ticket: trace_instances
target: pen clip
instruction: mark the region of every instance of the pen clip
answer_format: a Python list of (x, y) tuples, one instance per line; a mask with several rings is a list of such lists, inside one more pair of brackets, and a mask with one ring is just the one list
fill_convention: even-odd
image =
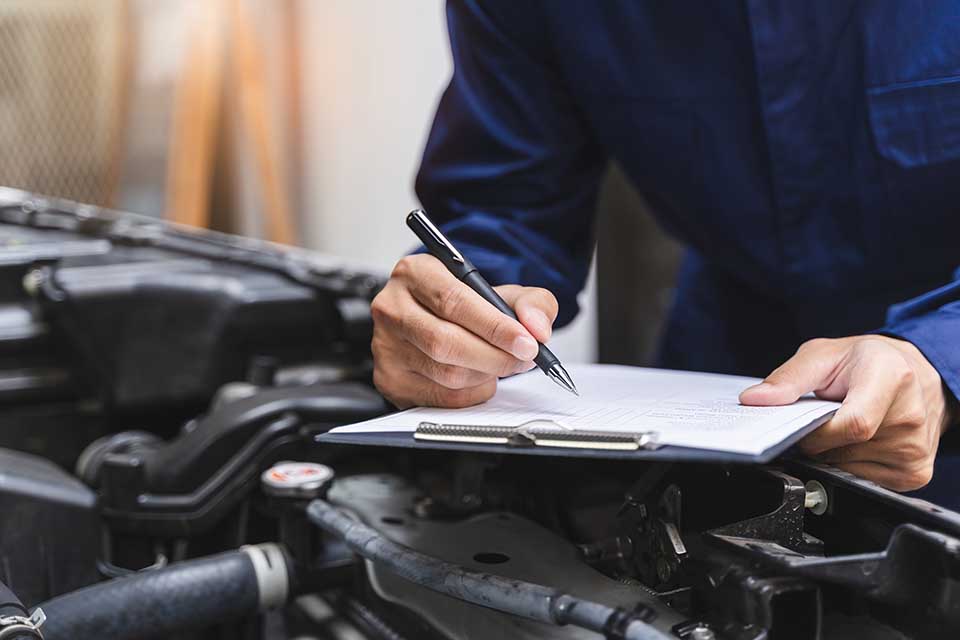
[(451, 254), (451, 258), (461, 264), (465, 263), (463, 256), (445, 237), (426, 215), (422, 210), (418, 209), (413, 211), (409, 214), (408, 219), (416, 220), (426, 232), (430, 234), (434, 240), (438, 245), (443, 247)]

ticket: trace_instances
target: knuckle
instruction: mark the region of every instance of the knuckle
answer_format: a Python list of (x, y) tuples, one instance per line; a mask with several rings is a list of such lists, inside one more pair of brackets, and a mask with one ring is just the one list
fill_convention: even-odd
[(898, 491), (906, 491), (915, 490), (924, 487), (932, 480), (934, 472), (933, 464), (927, 463), (912, 468), (899, 476), (898, 482), (899, 486), (895, 487)]
[(888, 358), (892, 356), (897, 358), (897, 362), (894, 366), (899, 370), (901, 364), (905, 364), (905, 360), (900, 357), (898, 352), (893, 348), (881, 337), (868, 335), (869, 336), (858, 337), (853, 344), (852, 348), (859, 354), (869, 354), (873, 357), (884, 357)]
[(849, 443), (854, 443), (865, 442), (871, 439), (874, 433), (874, 426), (873, 422), (868, 416), (861, 412), (852, 412), (847, 415), (845, 424), (846, 438)]
[(385, 322), (389, 310), (389, 304), (387, 303), (383, 290), (372, 300), (370, 309), (372, 318), (375, 324)]
[(830, 345), (832, 339), (824, 338), (815, 338), (806, 341), (800, 345), (796, 353), (809, 353), (823, 350)]
[(452, 318), (456, 317), (463, 303), (464, 297), (464, 286), (458, 281), (446, 286), (445, 286), (436, 294), (435, 308), (440, 315), (447, 318)]
[(888, 346), (883, 339), (876, 336), (868, 335), (857, 340), (856, 344), (858, 347), (871, 349), (878, 348), (885, 348)]
[(405, 256), (396, 263), (391, 273), (391, 279), (405, 279), (410, 277), (416, 272), (417, 268), (418, 256)]
[(440, 363), (449, 363), (455, 355), (457, 347), (456, 342), (442, 326), (437, 326), (424, 330), (425, 353), (430, 359)]
[(392, 323), (401, 316), (397, 306), (396, 298), (390, 294), (389, 285), (375, 297), (371, 303), (370, 309), (371, 317), (375, 327), (382, 326)]
[(927, 410), (923, 405), (917, 404), (910, 408), (905, 414), (902, 419), (903, 426), (910, 428), (916, 429), (924, 427), (927, 421)]
[(898, 383), (901, 388), (909, 386), (916, 381), (916, 373), (903, 358), (904, 357), (898, 355), (899, 362), (894, 370), (894, 374)]

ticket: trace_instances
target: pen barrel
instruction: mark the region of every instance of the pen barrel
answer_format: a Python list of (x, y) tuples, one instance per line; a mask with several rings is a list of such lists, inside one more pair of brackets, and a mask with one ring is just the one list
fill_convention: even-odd
[(483, 277), (478, 271), (472, 270), (461, 277), (461, 280), (488, 302), (502, 312), (515, 320), (518, 320), (516, 313), (509, 305)]
[[(449, 271), (502, 313), (518, 321), (518, 317), (513, 309), (480, 274), (469, 260), (458, 251), (428, 217), (424, 211), (418, 209), (409, 213), (406, 219), (407, 225), (423, 243), (428, 252), (442, 262)], [(540, 344), (534, 362), (540, 369), (549, 374), (551, 369), (555, 366), (562, 370), (562, 366), (554, 354), (544, 344)]]
[[(463, 276), (462, 281), (500, 311), (512, 318), (519, 321), (515, 312), (509, 305), (481, 275), (478, 271), (474, 270)], [(545, 372), (555, 365), (559, 365), (559, 360), (545, 345), (540, 344), (538, 353), (534, 360), (535, 364)]]
[(538, 353), (533, 362), (542, 370), (546, 372), (554, 366), (560, 366), (560, 363), (558, 359), (549, 349), (546, 345), (540, 344)]

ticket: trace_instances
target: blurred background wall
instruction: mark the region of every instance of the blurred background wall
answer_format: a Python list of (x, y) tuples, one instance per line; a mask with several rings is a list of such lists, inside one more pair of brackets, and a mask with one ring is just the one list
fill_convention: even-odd
[[(0, 184), (308, 247), (386, 271), (415, 244), (402, 219), (417, 203), (412, 185), (436, 104), (452, 72), (442, 0), (203, 0), (4, 0), (0, 5), (0, 149)], [(648, 361), (663, 310), (669, 303), (677, 250), (643, 214), (644, 207), (621, 174), (613, 170), (603, 189), (598, 230), (603, 317), (599, 320), (596, 269), (583, 296), (581, 317), (556, 336), (556, 350), (568, 361)], [(623, 264), (655, 265), (636, 286)]]
[[(442, 0), (419, 0), (415, 2), (393, 2), (382, 0), (328, 0), (302, 2), (303, 104), (304, 121), (303, 154), (303, 238), (308, 245), (333, 254), (347, 249), (358, 259), (387, 269), (414, 245), (403, 223), (405, 213), (418, 205), (412, 184), (435, 108), (452, 71)], [(557, 350), (566, 360), (593, 361), (596, 355), (595, 297), (592, 287), (584, 295), (585, 311), (573, 326), (557, 335)]]

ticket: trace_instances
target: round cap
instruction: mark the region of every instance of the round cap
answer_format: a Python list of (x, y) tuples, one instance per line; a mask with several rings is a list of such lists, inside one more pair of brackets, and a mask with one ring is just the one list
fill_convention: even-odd
[(261, 476), (261, 481), (264, 491), (269, 495), (282, 497), (313, 498), (322, 496), (328, 489), (334, 478), (334, 470), (328, 466), (316, 463), (300, 462), (281, 462), (263, 472)]

